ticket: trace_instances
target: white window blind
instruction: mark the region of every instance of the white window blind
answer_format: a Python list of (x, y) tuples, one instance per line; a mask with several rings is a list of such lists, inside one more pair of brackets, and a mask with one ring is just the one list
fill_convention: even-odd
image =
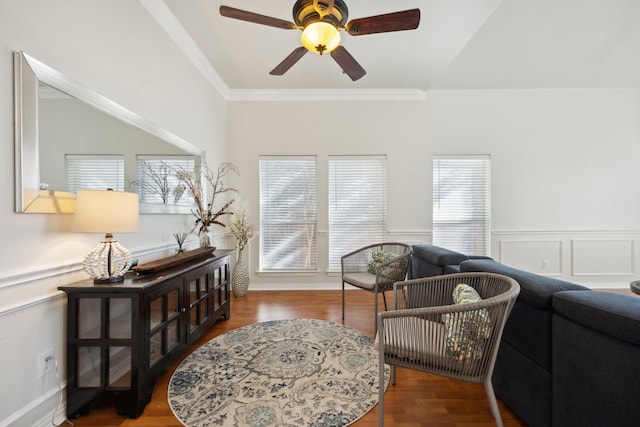
[(146, 203), (176, 205), (185, 206), (193, 206), (194, 202), (192, 197), (186, 189), (186, 186), (176, 177), (176, 172), (180, 170), (189, 171), (193, 171), (196, 165), (194, 156), (153, 156), (149, 155), (145, 156), (140, 155), (136, 156), (137, 162), (137, 175), (138, 191), (140, 195), (140, 201)]
[(329, 156), (329, 271), (340, 271), (341, 256), (361, 247), (383, 241), (386, 231), (386, 201), (387, 197), (386, 156)]
[(490, 217), (490, 156), (436, 156), (433, 160), (433, 244), (461, 252), (470, 255), (489, 255)]
[(67, 183), (68, 191), (76, 193), (79, 189), (90, 189), (105, 190), (110, 188), (116, 191), (124, 191), (124, 155), (81, 155), (67, 154), (65, 157), (67, 176)]
[(270, 157), (265, 156), (260, 158), (260, 270), (315, 270), (317, 266), (316, 240), (317, 234), (316, 156), (293, 157)]

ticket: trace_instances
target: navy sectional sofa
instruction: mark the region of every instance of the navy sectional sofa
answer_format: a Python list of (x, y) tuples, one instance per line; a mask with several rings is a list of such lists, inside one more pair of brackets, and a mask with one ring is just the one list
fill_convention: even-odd
[(433, 245), (415, 245), (410, 277), (414, 278), (459, 272), (489, 272), (507, 275), (519, 282), (521, 291), (505, 327), (492, 378), (496, 394), (530, 427), (617, 426), (640, 426), (640, 311), (640, 297), (594, 291), (577, 284), (512, 268), (488, 258), (473, 259), (463, 254)]
[(455, 272), (459, 272), (459, 264), (464, 261), (470, 258), (463, 254), (433, 245), (413, 245), (412, 260), (411, 268), (408, 275), (409, 279), (413, 278), (430, 277)]

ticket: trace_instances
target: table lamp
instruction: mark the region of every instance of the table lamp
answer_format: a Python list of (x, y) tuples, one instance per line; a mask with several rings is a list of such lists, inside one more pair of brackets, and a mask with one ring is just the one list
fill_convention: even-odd
[(83, 267), (96, 284), (111, 283), (119, 283), (123, 281), (125, 273), (129, 270), (132, 260), (130, 251), (125, 248), (113, 237), (113, 233), (123, 233), (134, 232), (138, 231), (139, 207), (138, 194), (132, 193), (109, 190), (78, 190), (73, 225), (73, 232), (106, 233), (105, 237), (98, 246), (85, 257)]

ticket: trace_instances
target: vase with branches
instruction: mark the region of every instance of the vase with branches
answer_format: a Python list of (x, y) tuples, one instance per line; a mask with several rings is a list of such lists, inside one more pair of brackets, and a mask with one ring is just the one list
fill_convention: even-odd
[(248, 243), (254, 235), (254, 229), (249, 220), (249, 206), (244, 202), (240, 201), (234, 211), (229, 226), (230, 230), (235, 238), (238, 251), (243, 251)]
[(176, 176), (185, 187), (187, 192), (193, 198), (194, 208), (190, 210), (196, 219), (192, 232), (197, 230), (200, 240), (200, 246), (206, 247), (211, 245), (209, 234), (209, 228), (214, 225), (225, 227), (221, 217), (232, 214), (229, 207), (235, 202), (233, 198), (229, 199), (219, 208), (218, 200), (229, 193), (233, 194), (239, 191), (235, 188), (226, 186), (224, 181), (227, 176), (232, 173), (239, 175), (239, 170), (233, 163), (225, 162), (219, 165), (216, 171), (211, 170), (206, 164), (202, 164), (199, 173), (180, 168), (176, 169)]
[(249, 280), (249, 273), (247, 259), (247, 255), (245, 250), (248, 243), (254, 235), (254, 229), (249, 220), (249, 210), (248, 206), (245, 202), (240, 201), (234, 211), (229, 226), (230, 230), (235, 238), (238, 251), (237, 261), (232, 272), (232, 289), (235, 296), (244, 296), (248, 290)]

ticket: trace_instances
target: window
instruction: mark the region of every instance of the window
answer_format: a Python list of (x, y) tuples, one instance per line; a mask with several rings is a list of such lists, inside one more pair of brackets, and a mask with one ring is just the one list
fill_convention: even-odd
[(76, 193), (79, 189), (90, 189), (105, 190), (110, 188), (116, 191), (124, 191), (124, 155), (79, 155), (67, 154), (65, 157), (67, 176), (67, 183), (68, 191)]
[(159, 204), (177, 205), (186, 206), (193, 206), (194, 202), (184, 184), (180, 182), (176, 175), (176, 170), (193, 171), (196, 165), (194, 156), (165, 156), (137, 156), (137, 177), (138, 191), (140, 195), (140, 202)]
[(317, 231), (316, 156), (260, 157), (260, 269), (264, 271), (269, 270), (315, 270), (317, 266), (316, 241)]
[(433, 160), (433, 244), (461, 252), (470, 255), (489, 255), (490, 209), (489, 191), (490, 167), (490, 156), (436, 156)]
[(329, 161), (329, 271), (340, 271), (341, 256), (366, 245), (383, 241), (386, 231), (386, 156), (330, 156)]

